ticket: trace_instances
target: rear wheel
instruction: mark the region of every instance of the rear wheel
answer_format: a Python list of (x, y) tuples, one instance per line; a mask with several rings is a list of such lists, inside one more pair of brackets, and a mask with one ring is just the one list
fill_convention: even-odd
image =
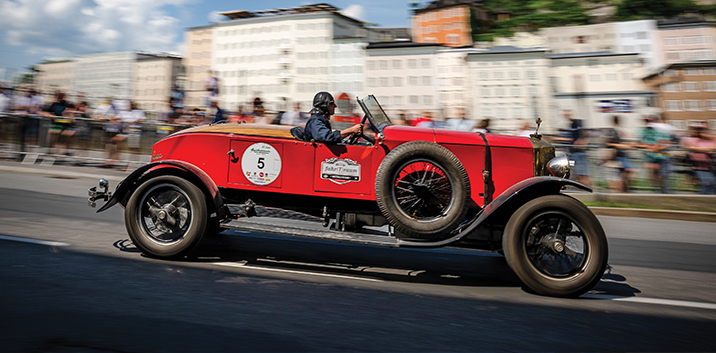
[(185, 255), (193, 249), (199, 243), (207, 229), (208, 224), (207, 209), (204, 196), (199, 188), (192, 183), (182, 178), (175, 176), (159, 176), (144, 182), (132, 195), (125, 209), (125, 224), (130, 237), (135, 245), (144, 253), (153, 257), (168, 258)]
[(596, 285), (602, 277), (608, 261), (608, 246), (605, 234), (599, 222), (591, 211), (582, 203), (568, 196), (562, 195), (550, 195), (537, 198), (520, 207), (509, 220), (503, 238), (503, 250), (509, 265), (526, 286), (538, 293), (544, 295), (563, 297), (576, 297), (588, 291)]

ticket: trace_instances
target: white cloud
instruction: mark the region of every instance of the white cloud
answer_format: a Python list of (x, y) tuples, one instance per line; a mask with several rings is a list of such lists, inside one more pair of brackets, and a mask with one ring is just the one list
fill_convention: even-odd
[(363, 21), (364, 12), (364, 8), (360, 5), (353, 4), (348, 6), (344, 9), (339, 12), (343, 13), (346, 16)]
[(168, 11), (196, 0), (4, 0), (0, 2), (0, 13), (9, 21), (0, 21), (0, 35), (7, 45), (26, 46), (42, 54), (56, 56), (64, 53), (69, 56), (88, 53), (133, 50), (160, 51), (176, 51), (182, 26), (179, 19), (171, 15)]
[(208, 21), (213, 23), (221, 21), (223, 17), (220, 13), (216, 11), (211, 11), (207, 16)]

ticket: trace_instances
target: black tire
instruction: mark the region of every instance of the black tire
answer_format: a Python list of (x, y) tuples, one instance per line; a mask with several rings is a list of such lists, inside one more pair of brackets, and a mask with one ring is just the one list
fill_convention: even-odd
[(469, 180), (464, 167), (457, 157), (447, 149), (437, 144), (425, 141), (411, 141), (397, 147), (386, 156), (378, 169), (375, 184), (377, 203), (382, 214), (395, 229), (398, 236), (405, 239), (432, 241), (442, 239), (462, 222), (467, 212), (470, 192)]
[(125, 209), (125, 224), (130, 237), (137, 248), (147, 255), (159, 258), (170, 258), (179, 257), (187, 254), (200, 242), (208, 227), (207, 207), (204, 196), (199, 188), (192, 183), (180, 177), (167, 175), (153, 178), (148, 180), (139, 186), (132, 195)]
[(509, 265), (524, 284), (538, 294), (559, 297), (577, 297), (592, 289), (600, 280), (606, 268), (608, 259), (608, 245), (604, 231), (594, 214), (580, 201), (565, 195), (549, 195), (534, 199), (520, 207), (512, 216), (508, 222), (502, 239), (504, 254)]

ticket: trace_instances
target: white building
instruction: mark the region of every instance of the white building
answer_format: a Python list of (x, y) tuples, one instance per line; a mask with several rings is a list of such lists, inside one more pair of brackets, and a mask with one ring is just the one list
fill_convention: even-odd
[(550, 62), (547, 57), (549, 50), (542, 48), (520, 48), (509, 46), (496, 46), (487, 50), (468, 52), (467, 59), (471, 87), (470, 92), (472, 119), (490, 119), (490, 128), (498, 132), (511, 133), (516, 131), (526, 122), (532, 124), (537, 117), (543, 120), (541, 131), (552, 132), (558, 130), (548, 82)]
[(221, 13), (232, 20), (217, 23), (214, 29), (213, 52), (213, 67), (221, 81), (220, 101), (224, 108), (232, 110), (241, 104), (253, 101), (254, 97), (260, 97), (268, 110), (284, 110), (288, 102), (300, 102), (304, 108), (310, 109), (313, 96), (318, 92), (345, 87), (349, 81), (351, 89), (362, 88), (359, 75), (363, 71), (358, 57), (334, 60), (334, 54), (349, 52), (355, 55), (356, 37), (369, 39), (369, 33), (359, 21), (343, 15), (330, 5), (320, 4), (287, 9), (279, 9), (256, 12), (236, 11)]
[(54, 101), (54, 93), (60, 91), (69, 95), (75, 93), (73, 84), (74, 78), (74, 70), (75, 62), (72, 60), (61, 60), (63, 61), (48, 62), (37, 65), (38, 74), (35, 80), (35, 84), (37, 89), (43, 96), (48, 103)]
[(540, 35), (544, 36), (548, 45), (554, 54), (581, 53), (609, 51), (616, 53), (639, 53), (644, 59), (647, 67), (656, 68), (663, 64), (659, 54), (661, 50), (661, 45), (656, 34), (657, 24), (655, 20), (640, 20), (638, 21), (614, 22), (599, 24), (579, 26), (570, 26), (543, 28), (539, 31)]
[(207, 95), (205, 88), (205, 80), (209, 78), (212, 62), (212, 45), (214, 26), (201, 26), (187, 29), (185, 33), (185, 52), (183, 60), (183, 64), (186, 72), (186, 80), (183, 88), (185, 95), (184, 104), (188, 109), (203, 107), (207, 105), (206, 99)]
[(474, 49), (456, 48), (443, 48), (438, 50), (436, 54), (437, 68), (436, 76), (438, 93), (438, 102), (442, 115), (446, 118), (453, 118), (458, 117), (459, 110), (465, 110), (467, 118), (474, 118), (469, 103), (469, 90), (468, 71), (466, 59), (467, 53), (474, 51)]
[[(555, 109), (553, 115), (564, 109), (573, 111), (575, 117), (582, 119), (585, 127), (594, 128), (612, 127), (611, 115), (622, 115), (621, 126), (633, 133), (639, 128), (643, 126), (642, 117), (660, 111), (654, 104), (655, 93), (648, 90), (641, 79), (648, 71), (641, 57), (635, 53), (622, 53), (599, 52), (593, 53), (555, 54), (548, 56), (552, 67), (550, 80), (554, 94)], [(567, 121), (557, 121), (562, 127), (566, 127)]]
[(132, 51), (124, 52), (102, 53), (80, 55), (76, 57), (74, 87), (76, 91), (85, 93), (90, 104), (96, 106), (99, 101), (109, 99), (131, 99), (133, 96), (133, 86), (135, 63), (139, 53)]
[(366, 56), (365, 87), (366, 94), (374, 94), (388, 114), (405, 111), (409, 117), (419, 115), (426, 111), (430, 112), (433, 117), (442, 118), (441, 107), (439, 102), (437, 76), (437, 51), (443, 46), (439, 44), (406, 42), (383, 42), (379, 43), (371, 43), (366, 49)]
[(182, 58), (178, 56), (167, 54), (162, 55), (143, 55), (139, 56), (136, 62), (133, 95), (132, 99), (140, 109), (156, 111), (169, 109), (168, 101), (171, 93), (172, 86), (176, 84), (179, 73), (183, 71), (181, 62)]

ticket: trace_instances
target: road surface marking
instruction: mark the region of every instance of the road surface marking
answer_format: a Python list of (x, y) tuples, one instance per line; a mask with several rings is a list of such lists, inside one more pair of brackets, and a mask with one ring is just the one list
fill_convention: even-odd
[(278, 272), (311, 275), (329, 277), (338, 278), (359, 280), (366, 281), (378, 282), (382, 282), (382, 280), (367, 278), (351, 276), (338, 275), (322, 273), (305, 271), (301, 271), (293, 270), (262, 267), (247, 265), (243, 262), (217, 262), (213, 265), (228, 267), (244, 268), (249, 269), (269, 271)]
[(70, 246), (70, 244), (61, 242), (48, 241), (42, 240), (33, 239), (17, 237), (6, 236), (0, 235), (0, 240), (5, 240), (12, 241), (29, 243), (50, 246), (61, 247), (66, 246)]
[(601, 294), (586, 294), (582, 296), (582, 298), (595, 299), (608, 300), (632, 302), (650, 304), (664, 305), (685, 307), (716, 310), (716, 304), (700, 302), (676, 300), (663, 299), (639, 297), (628, 297), (611, 295)]

